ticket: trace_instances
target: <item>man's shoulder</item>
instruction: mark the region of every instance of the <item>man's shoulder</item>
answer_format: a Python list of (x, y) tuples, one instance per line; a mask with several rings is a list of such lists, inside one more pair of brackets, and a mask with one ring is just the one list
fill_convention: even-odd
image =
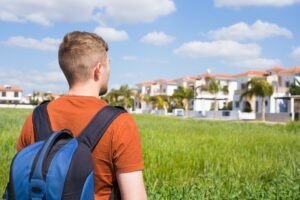
[[(134, 119), (132, 115), (126, 111), (122, 113), (114, 120), (114, 124), (118, 125), (116, 126), (121, 126), (125, 124), (135, 124), (135, 123)], [(120, 107), (119, 109), (121, 109)]]
[(111, 125), (111, 129), (112, 129), (114, 133), (112, 134), (117, 135), (124, 135), (124, 134), (128, 136), (134, 134), (138, 134), (138, 128), (133, 116), (129, 113), (127, 112), (123, 112), (125, 113), (122, 113), (113, 121)]

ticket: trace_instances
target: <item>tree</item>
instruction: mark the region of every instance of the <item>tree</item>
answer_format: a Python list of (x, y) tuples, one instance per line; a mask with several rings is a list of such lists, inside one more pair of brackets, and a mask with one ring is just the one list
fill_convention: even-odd
[(170, 97), (169, 97), (166, 95), (156, 95), (158, 96), (154, 96), (150, 97), (150, 102), (152, 103), (152, 107), (154, 107), (160, 110), (164, 109), (168, 111), (171, 106), (171, 102)]
[(179, 86), (178, 89), (175, 90), (173, 96), (173, 98), (183, 103), (183, 105), (185, 109), (185, 111), (188, 111), (189, 107), (189, 101), (194, 98), (194, 94), (193, 89), (189, 88), (185, 88), (181, 86)]
[(266, 97), (268, 97), (272, 95), (273, 93), (273, 89), (272, 85), (268, 83), (265, 79), (259, 78), (253, 78), (247, 82), (246, 86), (246, 90), (241, 94), (240, 101), (245, 97), (249, 97), (250, 99), (254, 96), (259, 97), (261, 98), (262, 112), (262, 120), (265, 121), (265, 103)]
[(35, 105), (39, 105), (37, 104), (41, 103), (39, 99), (40, 95), (40, 92), (38, 91), (33, 91), (33, 94), (30, 100), (30, 104)]
[(119, 90), (120, 98), (121, 96), (120, 100), (120, 103), (126, 108), (133, 108), (134, 100), (132, 98), (132, 93), (128, 86), (129, 85), (122, 85)]
[(221, 90), (224, 94), (228, 94), (228, 86), (225, 86), (222, 88), (219, 82), (214, 79), (213, 77), (207, 76), (205, 79), (206, 83), (205, 85), (201, 85), (200, 87), (201, 91), (206, 91), (214, 95), (214, 101), (213, 105), (215, 114), (215, 116), (218, 109), (217, 95)]
[(289, 91), (291, 95), (300, 95), (300, 81), (298, 79), (294, 79), (296, 80), (290, 85)]
[(112, 89), (110, 92), (103, 97), (101, 98), (104, 100), (109, 104), (113, 106), (117, 106), (118, 104), (118, 99), (120, 95), (120, 92), (117, 90), (116, 89)]
[(108, 94), (103, 97), (103, 100), (107, 101), (110, 105), (115, 106), (122, 106), (126, 108), (126, 109), (131, 108), (133, 108), (134, 101), (132, 97), (132, 93), (128, 86), (127, 85), (123, 85), (118, 89), (112, 89)]

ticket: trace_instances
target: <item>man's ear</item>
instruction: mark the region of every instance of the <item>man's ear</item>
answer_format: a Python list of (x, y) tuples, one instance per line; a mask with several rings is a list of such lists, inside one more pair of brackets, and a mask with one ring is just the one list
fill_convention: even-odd
[(95, 81), (99, 80), (103, 73), (103, 65), (101, 63), (97, 63), (94, 68), (93, 72), (94, 78), (94, 80), (97, 80)]

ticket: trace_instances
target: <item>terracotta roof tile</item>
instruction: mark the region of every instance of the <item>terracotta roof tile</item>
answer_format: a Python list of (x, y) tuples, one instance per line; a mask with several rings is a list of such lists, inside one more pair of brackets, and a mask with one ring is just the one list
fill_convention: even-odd
[(278, 72), (284, 70), (285, 70), (285, 69), (279, 66), (275, 66), (273, 67), (272, 67), (266, 70), (268, 72)]
[(234, 75), (232, 76), (236, 78), (237, 77), (241, 77), (253, 75), (264, 76), (268, 75), (267, 74), (267, 72), (262, 70), (248, 70), (248, 71)]
[(293, 74), (300, 73), (300, 66), (296, 66), (298, 67), (294, 67), (283, 70), (278, 73), (280, 74)]
[(140, 86), (145, 85), (150, 85), (154, 84), (154, 81), (145, 81), (147, 82), (142, 82), (135, 85), (142, 85)]
[(201, 74), (197, 76), (198, 80), (200, 78), (211, 77), (217, 79), (228, 79), (230, 80), (234, 78), (233, 75), (228, 74), (224, 73), (215, 74), (203, 73), (205, 74)]
[(7, 91), (18, 92), (22, 92), (23, 90), (18, 87), (14, 86), (0, 86), (0, 91)]

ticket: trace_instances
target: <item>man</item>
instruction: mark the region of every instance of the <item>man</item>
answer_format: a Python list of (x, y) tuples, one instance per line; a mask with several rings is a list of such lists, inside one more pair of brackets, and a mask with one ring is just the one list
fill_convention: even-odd
[[(49, 116), (52, 130), (70, 129), (75, 137), (80, 133), (97, 112), (98, 110), (107, 105), (103, 100), (99, 99), (99, 95), (104, 95), (107, 91), (110, 70), (108, 54), (108, 47), (105, 41), (100, 37), (93, 33), (75, 31), (67, 34), (60, 45), (58, 54), (60, 66), (69, 84), (69, 90), (67, 94), (49, 103), (47, 109)], [(140, 136), (136, 125), (132, 117), (128, 113), (124, 113), (115, 119), (93, 151), (92, 154), (94, 162), (95, 184), (95, 199), (108, 199), (111, 193), (113, 183), (117, 180), (120, 190), (122, 199), (134, 200), (135, 199), (140, 200), (147, 199), (142, 176), (143, 163)], [(34, 143), (34, 134), (31, 114), (26, 120), (16, 146), (18, 151), (31, 144)]]

